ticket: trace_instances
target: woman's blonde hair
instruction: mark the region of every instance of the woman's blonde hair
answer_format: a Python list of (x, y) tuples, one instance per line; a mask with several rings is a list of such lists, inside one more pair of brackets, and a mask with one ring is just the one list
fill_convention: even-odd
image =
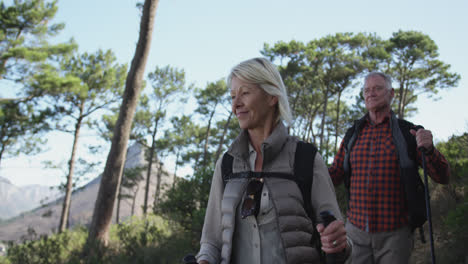
[(278, 71), (275, 65), (266, 59), (262, 58), (254, 58), (242, 62), (233, 67), (227, 79), (228, 86), (230, 86), (233, 76), (245, 82), (259, 85), (267, 94), (278, 97), (278, 106), (279, 114), (276, 121), (283, 120), (289, 127), (292, 123), (292, 116), (287, 94), (286, 88)]

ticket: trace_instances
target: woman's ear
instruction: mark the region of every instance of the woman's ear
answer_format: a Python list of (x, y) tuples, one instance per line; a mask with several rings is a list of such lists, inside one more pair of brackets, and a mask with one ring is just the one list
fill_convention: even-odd
[(272, 106), (276, 105), (277, 103), (278, 105), (278, 97), (276, 96), (272, 96), (270, 95), (269, 101), (269, 105)]

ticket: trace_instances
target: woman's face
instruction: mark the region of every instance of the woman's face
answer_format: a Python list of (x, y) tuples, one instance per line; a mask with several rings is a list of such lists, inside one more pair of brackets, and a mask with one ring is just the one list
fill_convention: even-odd
[(241, 129), (245, 129), (252, 130), (258, 128), (263, 128), (266, 124), (274, 122), (275, 116), (276, 105), (278, 101), (277, 97), (268, 94), (262, 89), (258, 85), (245, 82), (236, 77), (233, 77), (231, 83), (231, 88), (232, 110), (238, 120)]

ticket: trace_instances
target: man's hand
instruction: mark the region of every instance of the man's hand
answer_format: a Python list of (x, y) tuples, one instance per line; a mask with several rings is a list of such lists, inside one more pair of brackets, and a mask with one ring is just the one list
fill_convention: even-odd
[(347, 245), (346, 231), (344, 225), (343, 221), (339, 220), (335, 220), (329, 224), (325, 229), (322, 223), (317, 225), (317, 230), (320, 234), (320, 237), (322, 245), (322, 249), (326, 254), (334, 253), (338, 253), (343, 252)]
[(432, 134), (430, 130), (426, 130), (421, 128), (422, 129), (418, 129), (417, 131), (413, 129), (410, 130), (410, 133), (416, 137), (417, 147), (418, 149), (422, 147), (427, 151), (425, 152), (431, 152), (433, 148), (433, 138)]

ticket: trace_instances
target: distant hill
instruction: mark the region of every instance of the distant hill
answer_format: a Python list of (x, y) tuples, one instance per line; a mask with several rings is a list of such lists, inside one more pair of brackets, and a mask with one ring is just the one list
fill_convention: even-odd
[[(30, 211), (22, 214), (0, 225), (0, 241), (20, 240), (22, 236), (26, 235), (29, 227), (33, 228), (38, 235), (43, 234), (49, 234), (56, 231), (59, 225), (62, 206), (63, 197), (54, 201)], [(98, 176), (80, 189), (72, 194), (69, 226), (82, 225), (86, 226), (90, 224), (101, 178), (102, 177)], [(143, 171), (144, 179), (139, 182), (138, 187), (133, 190), (136, 194), (135, 202), (129, 198), (121, 201), (119, 216), (120, 219), (125, 219), (132, 215), (142, 215), (142, 208), (144, 201), (144, 193), (146, 181), (146, 171)], [(128, 150), (125, 168), (131, 168), (145, 164), (143, 151), (139, 145), (132, 145)], [(158, 173), (158, 166), (155, 161), (152, 168), (152, 172), (150, 190), (150, 207), (156, 190), (156, 176)], [(162, 193), (171, 186), (174, 179), (173, 175), (168, 174), (163, 167), (164, 175), (161, 180)], [(114, 210), (113, 223), (116, 219), (116, 210), (117, 206), (114, 206)], [(122, 190), (128, 194), (129, 190)]]
[(23, 212), (28, 211), (41, 205), (41, 202), (46, 203), (57, 199), (59, 195), (59, 191), (46, 186), (37, 185), (17, 186), (13, 185), (7, 178), (0, 177), (0, 220), (5, 220), (16, 216)]

